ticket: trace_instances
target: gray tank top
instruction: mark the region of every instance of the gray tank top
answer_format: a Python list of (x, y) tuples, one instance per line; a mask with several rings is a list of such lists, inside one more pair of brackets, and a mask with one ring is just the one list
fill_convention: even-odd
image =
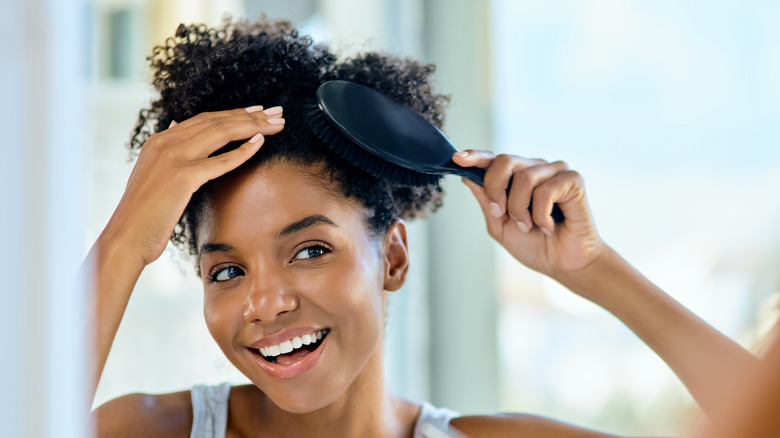
[[(226, 433), (228, 412), (228, 401), (231, 386), (228, 382), (216, 386), (199, 385), (192, 387), (193, 423), (190, 438), (224, 438)], [(421, 411), (415, 425), (414, 438), (424, 438), (422, 431), (426, 424), (434, 425), (442, 430), (448, 430), (451, 419), (460, 414), (445, 408), (437, 408), (424, 401), (421, 405)]]

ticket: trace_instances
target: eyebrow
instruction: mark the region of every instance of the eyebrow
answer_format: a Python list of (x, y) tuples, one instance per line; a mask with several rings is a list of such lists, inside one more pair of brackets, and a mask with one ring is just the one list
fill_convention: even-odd
[[(278, 233), (276, 237), (278, 238), (285, 237), (298, 232), (315, 225), (320, 224), (326, 224), (334, 227), (338, 227), (338, 225), (330, 219), (321, 215), (312, 215), (297, 221), (287, 226)], [(220, 243), (205, 243), (199, 248), (198, 255), (198, 261), (206, 254), (213, 252), (232, 252), (235, 248), (231, 245)]]
[(200, 248), (198, 254), (198, 259), (202, 258), (205, 254), (213, 252), (229, 252), (234, 250), (233, 246), (227, 244), (217, 243), (204, 243)]
[(321, 215), (312, 215), (297, 221), (287, 226), (277, 234), (277, 238), (284, 237), (298, 232), (315, 225), (320, 224), (326, 224), (334, 227), (338, 227), (338, 225), (328, 218)]

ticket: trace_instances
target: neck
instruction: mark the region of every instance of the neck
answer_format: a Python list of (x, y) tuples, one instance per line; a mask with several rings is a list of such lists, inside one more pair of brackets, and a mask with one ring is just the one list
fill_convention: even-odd
[[(392, 394), (386, 386), (384, 378), (382, 347), (380, 342), (375, 353), (371, 355), (365, 367), (343, 394), (331, 404), (315, 411), (304, 414), (295, 414), (282, 410), (257, 388), (252, 385), (249, 397), (243, 402), (236, 403), (230, 410), (241, 409), (234, 417), (231, 413), (231, 428), (237, 430), (239, 436), (258, 436), (256, 431), (263, 431), (261, 436), (310, 436), (314, 430), (318, 437), (363, 437), (368, 436), (411, 437), (418, 410), (415, 405)], [(233, 419), (247, 419), (239, 424)]]

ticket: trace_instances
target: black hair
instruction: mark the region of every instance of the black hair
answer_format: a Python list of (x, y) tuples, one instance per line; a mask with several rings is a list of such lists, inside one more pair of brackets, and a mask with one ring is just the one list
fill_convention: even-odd
[[(443, 193), (438, 183), (422, 187), (410, 187), (388, 184), (349, 164), (331, 152), (308, 128), (304, 120), (305, 107), (313, 101), (317, 87), (323, 82), (336, 79), (348, 80), (371, 87), (412, 108), (433, 124), (441, 128), (446, 97), (433, 92), (430, 81), (435, 66), (377, 53), (368, 53), (341, 61), (323, 45), (315, 45), (309, 36), (303, 36), (287, 22), (262, 20), (256, 22), (227, 20), (221, 27), (211, 28), (204, 25), (180, 25), (173, 37), (167, 39), (164, 45), (155, 47), (149, 59), (154, 73), (153, 84), (160, 96), (141, 112), (130, 143), (131, 151), (137, 151), (151, 135), (167, 128), (174, 120), (180, 122), (203, 112), (223, 110), (260, 104), (266, 107), (283, 105), (286, 124), (282, 133), (267, 137), (261, 150), (239, 169), (269, 161), (283, 161), (306, 165), (322, 164), (326, 175), (345, 196), (356, 199), (373, 214), (366, 221), (373, 232), (381, 235), (396, 218), (411, 219), (440, 207)], [(178, 247), (196, 256), (198, 223), (210, 193), (219, 182), (219, 178), (202, 186), (192, 197), (174, 231), (171, 241)]]

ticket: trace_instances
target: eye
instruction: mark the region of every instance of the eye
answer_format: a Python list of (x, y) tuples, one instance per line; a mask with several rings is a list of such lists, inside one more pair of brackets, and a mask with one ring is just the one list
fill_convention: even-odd
[(215, 268), (209, 276), (209, 282), (222, 282), (227, 281), (240, 276), (244, 275), (244, 271), (240, 268), (231, 264), (226, 266), (219, 266)]
[(321, 244), (315, 244), (306, 247), (299, 251), (293, 258), (293, 260), (311, 259), (319, 257), (332, 251), (329, 248)]

